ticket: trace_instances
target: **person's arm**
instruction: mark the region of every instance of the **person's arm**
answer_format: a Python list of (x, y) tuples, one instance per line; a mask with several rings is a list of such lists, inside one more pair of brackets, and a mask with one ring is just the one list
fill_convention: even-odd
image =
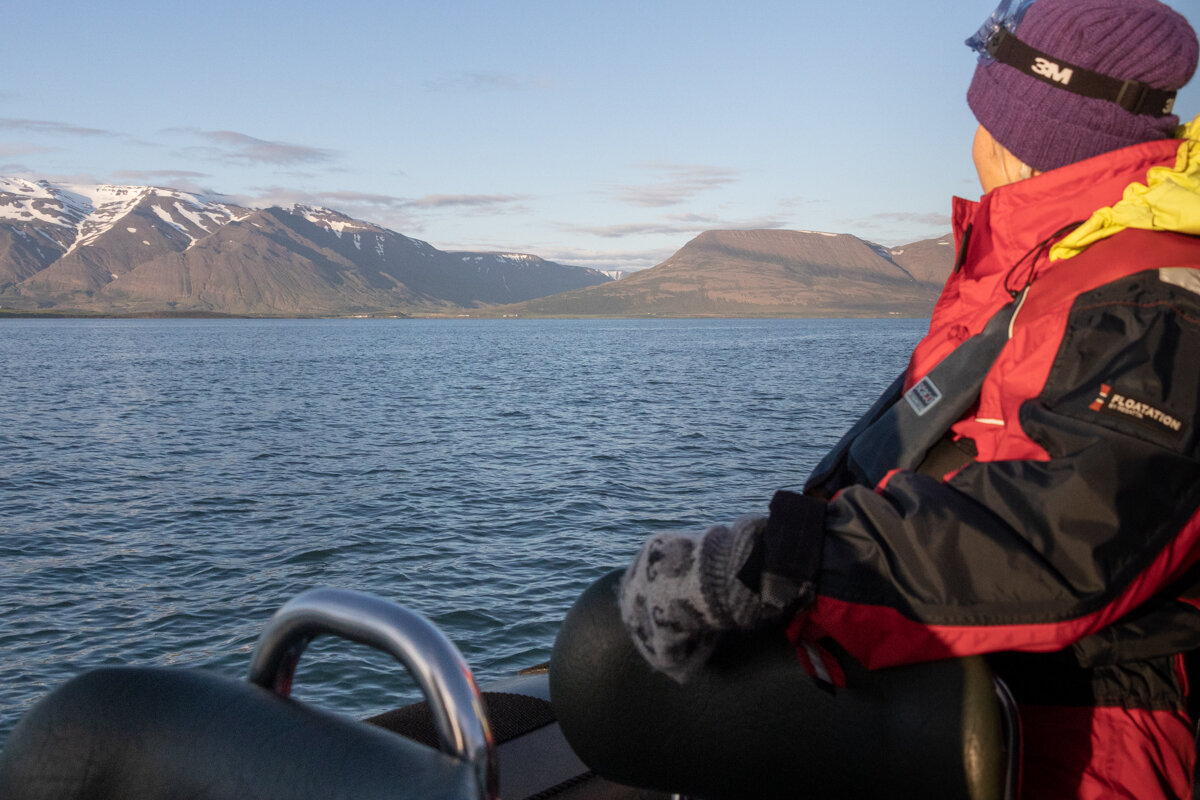
[(911, 472), (896, 472), (875, 489), (852, 485), (830, 501), (820, 527), (797, 531), (803, 543), (822, 552), (815, 599), (790, 628), (795, 639), (811, 640), (827, 634), (871, 668), (1003, 650), (1056, 651), (1118, 620), (1182, 575), (1200, 556), (1200, 465), (1196, 427), (1200, 374), (1200, 296), (1143, 273), (1081, 296), (1072, 310), (1066, 333), (1042, 395), (1021, 406), (1021, 428), (1050, 455), (1048, 461), (1016, 460), (970, 464), (947, 482)]
[(818, 651), (810, 645), (828, 635), (869, 668), (1006, 650), (1057, 651), (1114, 623), (1182, 576), (1200, 557), (1200, 296), (1147, 270), (1078, 296), (1041, 393), (1020, 406), (1020, 429), (1047, 454), (1045, 458), (971, 463), (945, 482), (913, 471), (893, 471), (875, 488), (852, 484), (830, 500), (781, 491), (772, 502), (770, 519), (742, 520), (731, 531), (719, 525), (705, 533), (665, 533), (652, 538), (627, 572), (621, 590), (622, 617), (644, 657), (657, 668), (685, 679), (718, 631), (794, 620), (788, 630), (804, 657)]

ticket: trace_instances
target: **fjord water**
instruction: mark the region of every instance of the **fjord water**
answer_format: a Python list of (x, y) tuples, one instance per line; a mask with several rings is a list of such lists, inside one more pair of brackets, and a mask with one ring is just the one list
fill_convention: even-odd
[[(629, 560), (648, 531), (694, 527), (764, 510), (774, 489), (798, 487), (817, 460), (901, 369), (926, 320), (4, 320), (0, 330), (0, 743), (35, 699), (85, 668), (118, 664), (194, 666), (242, 678), (262, 624), (292, 595), (320, 585), (377, 593), (427, 615), (455, 641), (482, 684), (546, 660), (562, 614), (590, 581)], [(415, 690), (398, 665), (360, 645), (318, 639), (301, 661), (296, 696), (358, 717), (411, 701)]]

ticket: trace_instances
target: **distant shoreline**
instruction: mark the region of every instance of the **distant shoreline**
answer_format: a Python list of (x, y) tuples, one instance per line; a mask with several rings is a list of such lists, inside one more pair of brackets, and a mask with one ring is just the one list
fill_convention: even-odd
[(9, 319), (200, 319), (267, 320), (320, 319), (337, 320), (407, 320), (426, 319), (449, 320), (518, 320), (609, 319), (661, 320), (710, 319), (909, 319), (928, 318), (929, 314), (909, 314), (899, 313), (877, 314), (831, 313), (823, 314), (782, 313), (772, 314), (667, 314), (525, 315), (478, 313), (470, 314), (451, 314), (441, 313), (419, 314), (382, 313), (378, 314), (294, 315), (242, 315), (213, 312), (142, 312), (118, 314), (114, 313), (56, 310), (37, 311), (0, 309), (0, 320)]
[(108, 319), (163, 318), (198, 318), (243, 319), (256, 318), (215, 312), (143, 312), (120, 314), (71, 310), (30, 310), (0, 309), (0, 319), (11, 318)]

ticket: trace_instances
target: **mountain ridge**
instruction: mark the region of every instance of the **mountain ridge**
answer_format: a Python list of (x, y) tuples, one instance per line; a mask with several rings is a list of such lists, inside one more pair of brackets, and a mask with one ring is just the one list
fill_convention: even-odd
[(159, 311), (277, 315), (432, 312), (514, 302), (612, 280), (597, 270), (554, 263), (529, 254), (447, 253), (424, 242), (333, 210), (303, 205), (252, 210), (211, 196), (155, 187), (54, 185), (46, 181), (0, 178), (0, 304), (10, 308), (77, 309), (82, 311), (128, 313)]
[(505, 307), (504, 314), (550, 316), (927, 316), (953, 266), (954, 250), (950, 235), (889, 249), (850, 234), (770, 229), (707, 231), (698, 235), (660, 265), (632, 274), (613, 284), (599, 285)]

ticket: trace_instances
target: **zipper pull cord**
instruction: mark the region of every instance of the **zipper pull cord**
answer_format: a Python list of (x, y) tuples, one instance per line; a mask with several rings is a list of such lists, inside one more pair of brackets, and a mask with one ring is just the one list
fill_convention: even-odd
[[(1031, 285), (1036, 276), (1036, 265), (1038, 261), (1050, 248), (1054, 242), (1068, 234), (1083, 224), (1086, 220), (1079, 220), (1064, 226), (1032, 248), (1016, 262), (1005, 277), (1004, 286), (1014, 300)], [(1032, 256), (1029, 269), (1025, 276), (1024, 283), (1018, 287), (1010, 287), (1010, 280), (1019, 267)]]

